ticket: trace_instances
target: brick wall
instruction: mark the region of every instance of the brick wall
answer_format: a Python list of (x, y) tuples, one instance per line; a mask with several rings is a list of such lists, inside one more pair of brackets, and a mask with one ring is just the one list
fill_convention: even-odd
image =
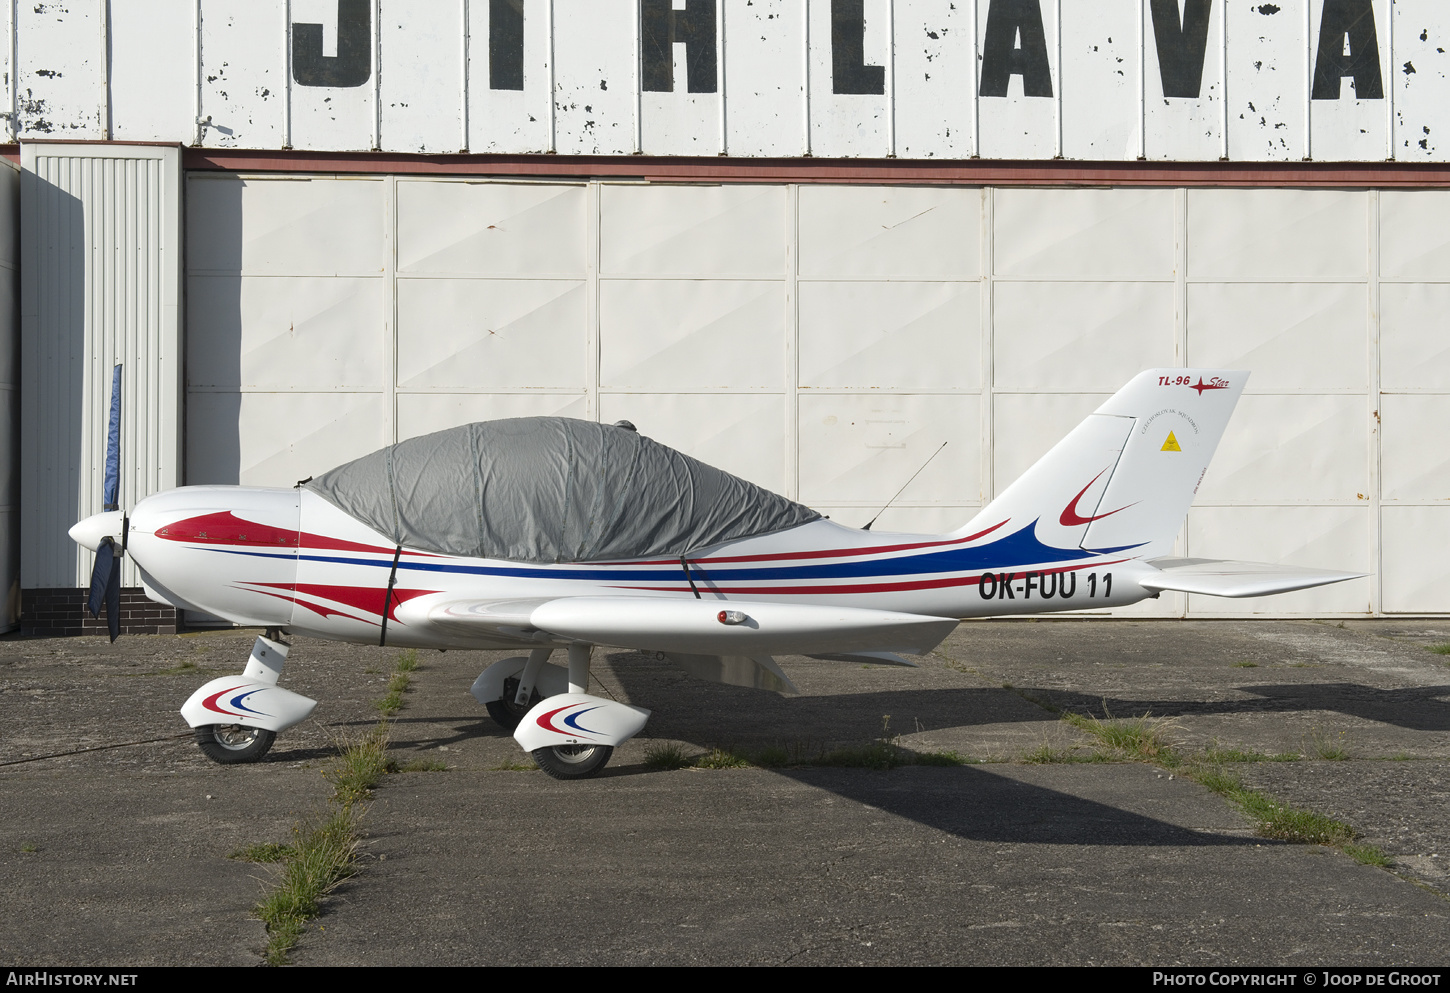
[[(21, 633), (46, 636), (107, 635), (107, 620), (104, 607), (99, 618), (92, 618), (86, 606), (89, 595), (88, 589), (57, 588), (53, 589), (28, 589), (21, 591)], [(173, 634), (178, 631), (179, 613), (175, 608), (150, 601), (141, 588), (123, 588), (120, 592), (120, 629), (123, 634)]]

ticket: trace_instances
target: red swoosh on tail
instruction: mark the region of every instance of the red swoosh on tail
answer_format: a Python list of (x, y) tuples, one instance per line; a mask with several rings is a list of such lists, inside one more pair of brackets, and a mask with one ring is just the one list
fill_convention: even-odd
[(1133, 504), (1102, 514), (1089, 517), (1082, 517), (1077, 512), (1077, 505), (1088, 489), (1108, 470), (1104, 469), (1096, 476), (1078, 493), (1064, 510), (1060, 518), (1060, 522), (1063, 526), (1068, 527), (1086, 524), (1099, 520), (1128, 508)]

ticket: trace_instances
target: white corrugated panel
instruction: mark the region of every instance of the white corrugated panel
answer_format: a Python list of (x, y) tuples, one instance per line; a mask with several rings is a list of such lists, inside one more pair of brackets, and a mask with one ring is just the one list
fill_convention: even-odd
[(806, 152), (806, 4), (796, 0), (722, 0), (724, 9), (725, 73), (727, 82), (726, 149), (731, 156), (796, 156)]
[(1446, 613), (1446, 590), (1450, 585), (1450, 556), (1438, 553), (1450, 545), (1450, 506), (1385, 506), (1383, 513), (1383, 550), (1382, 554), (1383, 608), (1386, 612), (1429, 613)]
[(8, 163), (0, 171), (0, 421), (0, 524), (0, 590), (4, 590), (5, 602), (0, 608), (0, 632), (11, 630), (18, 624), (20, 570), (20, 401), (19, 361), (20, 355), (20, 268), (19, 233), (20, 170)]
[(630, 154), (638, 149), (636, 92), (638, 68), (636, 4), (629, 0), (553, 0), (555, 68), (554, 72), (555, 150), (562, 154)]
[[(179, 403), (181, 345), (179, 311), (181, 258), (179, 149), (161, 147), (44, 145), (22, 145), (22, 250), (27, 261), (22, 274), (22, 380), (31, 385), (22, 398), (22, 582), (26, 589), (88, 585), (92, 555), (71, 542), (66, 532), (74, 522), (100, 510), (112, 366), (123, 363), (121, 505), (181, 483)], [(123, 570), (123, 585), (139, 585), (130, 563)]]
[(1206, 282), (1189, 285), (1185, 365), (1251, 371), (1247, 389), (1251, 393), (1294, 391), (1363, 391), (1367, 390), (1368, 318), (1367, 286), (1362, 283), (1232, 283)]
[(462, 38), (465, 29), (464, 10), (467, 0), (433, 0), (423, 6), (409, 0), (384, 0), (379, 4), (381, 29), (378, 45), (386, 54), (387, 72), (379, 76), (380, 128), (379, 148), (390, 151), (436, 153), (461, 151), (468, 142), (463, 129), (464, 71)]
[(998, 388), (1016, 390), (1115, 391), (1145, 367), (1174, 365), (1171, 331), (1174, 315), (1174, 286), (1166, 282), (1140, 282), (1018, 281), (1003, 281), (994, 288), (994, 383)]
[(1059, 278), (1172, 279), (1175, 266), (1174, 193), (1168, 190), (1121, 189), (1103, 190), (1048, 189), (1042, 190), (1013, 189), (994, 192), (993, 221), (995, 271), (996, 275)]
[(286, 6), (284, 0), (200, 0), (200, 65), (195, 72), (200, 80), (199, 134), (203, 145), (214, 147), (281, 148), (288, 144), (288, 64), (285, 46), (278, 43), (284, 27)]
[[(947, 446), (910, 485), (902, 497), (905, 504), (969, 507), (981, 502), (976, 457), (980, 428), (979, 406), (976, 396), (884, 394), (805, 395), (800, 398), (800, 500), (817, 507), (852, 506), (880, 509), (945, 442)], [(954, 527), (966, 522), (965, 513)]]
[(399, 279), (397, 292), (398, 332), (397, 384), (400, 389), (463, 391), (557, 388), (583, 389), (585, 383), (586, 287), (581, 280), (463, 279)]
[(109, 78), (111, 101), (111, 136), (117, 140), (152, 141), (159, 140), (190, 144), (196, 140), (197, 71), (194, 59), (175, 57), (192, 49), (196, 39), (198, 3), (194, 0), (108, 0), (111, 35)]
[(766, 394), (600, 393), (598, 419), (608, 424), (624, 418), (635, 424), (640, 433), (778, 493), (785, 490), (784, 457), (786, 431), (785, 409), (779, 396)]
[(466, 116), (469, 150), (480, 153), (522, 153), (551, 151), (553, 147), (552, 76), (552, 48), (549, 30), (551, 0), (521, 0), (523, 43), (521, 80), (499, 80), (504, 82), (521, 84), (521, 88), (492, 88), (491, 37), (491, 5), (473, 0), (467, 3), (469, 56)]
[(608, 279), (599, 285), (599, 380), (601, 389), (661, 393), (688, 390), (779, 390), (783, 389), (785, 284), (778, 280), (679, 280)]
[[(1188, 518), (1186, 555), (1278, 563), (1287, 565), (1371, 573), (1377, 568), (1369, 557), (1370, 510), (1365, 507), (1193, 507)], [(1366, 613), (1371, 605), (1372, 576), (1314, 589), (1268, 597), (1235, 599), (1189, 595), (1188, 608), (1191, 614), (1203, 616), (1280, 616)]]
[(1277, 189), (1259, 190), (1193, 189), (1188, 191), (1189, 230), (1188, 272), (1189, 278), (1327, 278), (1364, 279), (1368, 269), (1368, 224), (1367, 193), (1350, 191)]
[(609, 274), (755, 276), (783, 276), (785, 271), (787, 219), (784, 187), (726, 185), (722, 186), (604, 186), (600, 192), (600, 271)]
[[(980, 388), (979, 286), (974, 282), (803, 280), (799, 283), (799, 381), (802, 388), (819, 389), (975, 390)], [(929, 354), (934, 361), (921, 361)]]
[(1062, 101), (1063, 156), (1091, 160), (1132, 160), (1138, 157), (1141, 125), (1139, 56), (1140, 0), (1095, 0), (1089, 3), (1071, 2), (1063, 4)]
[(972, 4), (938, 0), (926, 4), (893, 4), (895, 38), (893, 96), (896, 155), (907, 158), (966, 158), (976, 153), (972, 143), (975, 117), (976, 63)]

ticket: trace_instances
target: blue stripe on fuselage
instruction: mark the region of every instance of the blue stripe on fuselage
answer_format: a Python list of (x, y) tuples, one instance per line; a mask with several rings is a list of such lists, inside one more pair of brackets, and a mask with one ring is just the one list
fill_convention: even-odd
[[(711, 567), (708, 560), (690, 560), (691, 574), (713, 583), (772, 580), (777, 581), (857, 579), (991, 571), (1030, 565), (1081, 560), (1124, 551), (1134, 545), (1100, 549), (1060, 548), (1044, 545), (1035, 535), (1035, 523), (985, 545), (972, 548), (953, 548), (923, 554), (799, 565), (728, 567)], [(472, 574), (521, 578), (626, 581), (657, 581), (677, 575), (675, 569), (661, 566), (650, 569), (580, 565), (572, 568), (517, 566), (477, 566), (443, 562), (403, 561), (398, 563), (399, 572)], [(298, 560), (392, 569), (392, 557), (366, 559), (297, 554)], [(212, 548), (230, 554), (275, 558), (293, 558), (286, 554), (251, 552)]]

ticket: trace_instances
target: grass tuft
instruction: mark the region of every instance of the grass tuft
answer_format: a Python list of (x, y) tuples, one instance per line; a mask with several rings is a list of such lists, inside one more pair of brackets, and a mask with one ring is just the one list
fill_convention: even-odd
[(334, 787), (333, 801), (345, 808), (368, 799), (374, 786), (389, 772), (397, 768), (387, 754), (388, 728), (386, 721), (381, 721), (359, 741), (344, 747), (335, 764), (324, 772), (324, 776)]
[(1064, 712), (1063, 719), (1074, 727), (1094, 737), (1104, 746), (1122, 757), (1139, 759), (1172, 768), (1177, 766), (1181, 760), (1169, 739), (1170, 732), (1178, 729), (1177, 722), (1164, 718), (1153, 719), (1147, 712), (1140, 718), (1101, 720), (1095, 717)]
[(538, 766), (532, 762), (523, 762), (511, 760), (506, 760), (495, 766), (490, 767), (489, 771), (498, 771), (529, 772), (538, 770)]
[(1041, 746), (1023, 756), (1023, 761), (1030, 764), (1091, 763), (1106, 761), (1106, 757), (1101, 753), (1096, 751), (1084, 754), (1077, 748), (1055, 749), (1045, 741)]
[(1237, 777), (1218, 766), (1202, 766), (1188, 771), (1189, 775), (1203, 786), (1233, 802), (1257, 822), (1257, 832), (1264, 837), (1292, 842), (1328, 845), (1344, 849), (1356, 838), (1356, 832), (1348, 825), (1316, 812), (1283, 804), (1263, 793), (1243, 786)]
[(1362, 864), (1384, 868), (1388, 868), (1391, 864), (1391, 859), (1377, 847), (1371, 845), (1351, 844), (1344, 844), (1341, 849), (1349, 856)]
[(354, 873), (359, 837), (357, 828), (358, 814), (352, 806), (345, 806), (325, 818), (302, 823), (294, 827), (293, 854), (286, 859), (280, 881), (256, 908), (256, 913), (266, 924), (270, 940), (263, 956), (270, 965), (286, 964), (288, 951), (297, 943), (305, 929), (307, 920), (319, 914), (321, 898)]
[(970, 764), (969, 760), (962, 757), (954, 751), (940, 751), (936, 752), (914, 753), (911, 756), (911, 764), (922, 766), (934, 766), (938, 767), (959, 766)]
[(780, 768), (790, 764), (790, 755), (786, 748), (779, 746), (768, 746), (760, 751), (754, 758), (754, 764), (763, 768)]
[(1258, 667), (1258, 663), (1250, 661), (1241, 661), (1234, 663), (1234, 667), (1247, 668), (1254, 668)]
[(416, 650), (409, 650), (400, 655), (395, 665), (394, 673), (388, 682), (388, 694), (381, 699), (374, 702), (374, 707), (385, 719), (394, 715), (402, 708), (404, 695), (410, 685), (412, 672), (418, 668), (419, 664)]
[(1430, 652), (1441, 655), (1450, 655), (1450, 643), (1446, 643), (1428, 646)]
[(737, 769), (748, 768), (752, 765), (747, 758), (731, 750), (716, 747), (694, 761), (695, 767), (705, 769)]
[(279, 862), (296, 855), (296, 850), (294, 846), (277, 843), (255, 843), (233, 852), (228, 858), (235, 860), (262, 864)]
[(662, 742), (649, 745), (645, 750), (644, 764), (646, 768), (661, 771), (675, 770), (687, 767), (692, 764), (681, 745), (670, 742)]
[(876, 740), (864, 745), (842, 747), (823, 754), (814, 759), (811, 764), (822, 767), (849, 768), (866, 768), (886, 770), (910, 764), (910, 754), (888, 740)]
[(391, 771), (402, 773), (419, 772), (449, 772), (449, 767), (444, 761), (423, 759), (412, 759), (406, 765), (396, 766)]
[(1312, 736), (1315, 754), (1321, 759), (1331, 761), (1343, 761), (1349, 759), (1350, 755), (1344, 743), (1345, 733), (1341, 731), (1336, 736), (1322, 730), (1316, 730)]

